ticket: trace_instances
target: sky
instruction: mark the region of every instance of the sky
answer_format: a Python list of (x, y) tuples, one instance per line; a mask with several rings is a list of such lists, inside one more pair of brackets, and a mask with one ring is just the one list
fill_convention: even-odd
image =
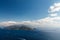
[(24, 20), (22, 21), (27, 20), (35, 20), (43, 18), (47, 16), (48, 16), (48, 9), (50, 5), (55, 1), (53, 0), (0, 0), (0, 21), (20, 21)]
[(0, 26), (8, 26), (16, 24), (23, 24), (36, 26), (43, 27), (60, 27), (60, 0), (0, 0)]

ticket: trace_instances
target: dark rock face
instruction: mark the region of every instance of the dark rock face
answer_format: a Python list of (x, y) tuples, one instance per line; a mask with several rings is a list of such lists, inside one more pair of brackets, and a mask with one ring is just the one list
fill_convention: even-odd
[(3, 29), (14, 30), (34, 30), (34, 28), (29, 27), (31, 26), (23, 25), (13, 25), (11, 26), (6, 27)]

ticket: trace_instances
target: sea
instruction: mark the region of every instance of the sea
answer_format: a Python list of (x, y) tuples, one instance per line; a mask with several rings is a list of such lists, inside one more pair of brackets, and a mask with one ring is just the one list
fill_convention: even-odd
[(0, 40), (48, 40), (49, 39), (46, 33), (42, 31), (35, 30), (31, 31), (33, 30), (8, 30), (0, 29)]
[(41, 30), (12, 30), (0, 29), (0, 40), (60, 40), (60, 32), (52, 32), (54, 31), (50, 32), (46, 32)]

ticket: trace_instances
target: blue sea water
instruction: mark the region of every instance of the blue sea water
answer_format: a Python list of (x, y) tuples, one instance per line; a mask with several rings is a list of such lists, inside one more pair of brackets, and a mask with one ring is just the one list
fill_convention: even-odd
[(34, 30), (35, 31), (23, 30), (4, 30), (0, 29), (0, 40), (49, 40), (48, 34), (42, 31)]

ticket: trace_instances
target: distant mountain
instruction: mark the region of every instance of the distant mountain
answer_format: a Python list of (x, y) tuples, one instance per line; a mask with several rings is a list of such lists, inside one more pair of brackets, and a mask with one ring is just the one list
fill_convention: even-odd
[(10, 25), (12, 26), (8, 26), (3, 29), (14, 30), (32, 30), (36, 29), (29, 26), (25, 25)]

